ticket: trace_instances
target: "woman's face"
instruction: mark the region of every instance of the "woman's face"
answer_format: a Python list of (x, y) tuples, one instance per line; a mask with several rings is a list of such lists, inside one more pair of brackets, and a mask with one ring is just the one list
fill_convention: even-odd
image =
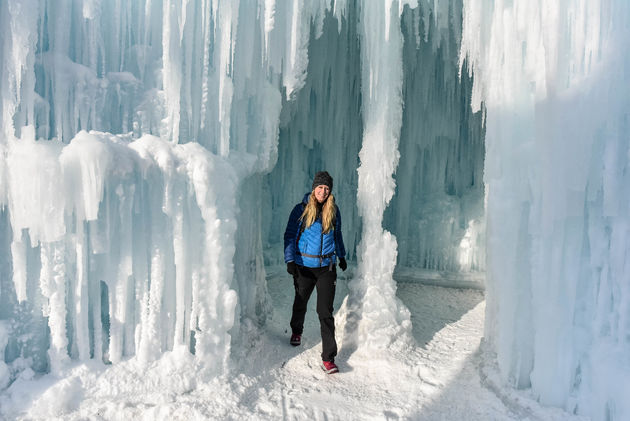
[(314, 191), (315, 197), (319, 203), (324, 203), (330, 194), (330, 189), (328, 186), (324, 185), (320, 185), (316, 187)]

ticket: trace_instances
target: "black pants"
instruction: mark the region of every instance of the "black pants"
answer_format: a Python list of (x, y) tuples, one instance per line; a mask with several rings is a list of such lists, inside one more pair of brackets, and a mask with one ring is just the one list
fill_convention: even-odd
[(333, 304), (336, 286), (336, 268), (334, 265), (331, 271), (328, 266), (320, 268), (311, 268), (298, 266), (298, 275), (294, 276), (295, 294), (292, 316), (290, 324), (294, 334), (302, 334), (305, 315), (309, 298), (315, 287), (317, 288), (317, 311), (319, 318), (323, 348), (321, 356), (323, 361), (333, 361), (337, 353), (337, 344), (335, 338), (335, 328), (333, 314)]

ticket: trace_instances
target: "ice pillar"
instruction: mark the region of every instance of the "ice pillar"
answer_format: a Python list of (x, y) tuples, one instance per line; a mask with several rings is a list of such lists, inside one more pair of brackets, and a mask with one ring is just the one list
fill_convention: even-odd
[(542, 404), (558, 406), (597, 420), (618, 420), (630, 418), (628, 356), (630, 352), (630, 291), (628, 287), (630, 250), (628, 239), (630, 216), (628, 113), (630, 106), (630, 66), (629, 39), (630, 5), (625, 1), (610, 0), (561, 2), (465, 0), (464, 6), (463, 56), (470, 56), (475, 74), (474, 106), (483, 101), (487, 110), (485, 180), (487, 191), (487, 315), (486, 338), (497, 353), (498, 364), (505, 380), (518, 387), (530, 387)]
[(395, 184), (393, 176), (399, 160), (398, 143), (402, 121), (402, 36), (400, 28), (400, 4), (396, 1), (387, 1), (371, 7), (361, 6), (360, 28), (361, 44), (363, 115), (364, 130), (362, 147), (359, 154), (361, 163), (358, 169), (358, 207), (363, 223), (362, 239), (357, 252), (359, 262), (358, 277), (351, 284), (351, 293), (347, 301), (351, 309), (350, 322), (352, 326), (352, 314), (357, 317), (356, 334), (357, 346), (384, 349), (394, 343), (403, 343), (409, 340), (411, 325), (409, 312), (395, 295), (396, 290), (393, 273), (396, 262), (396, 238), (382, 227), (384, 210), (394, 194)]

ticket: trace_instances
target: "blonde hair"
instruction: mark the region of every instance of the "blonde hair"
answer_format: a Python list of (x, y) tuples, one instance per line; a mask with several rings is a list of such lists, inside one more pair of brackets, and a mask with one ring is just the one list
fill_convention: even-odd
[[(322, 205), (322, 232), (325, 234), (331, 231), (334, 227), (336, 216), (336, 207), (334, 197), (331, 193)], [(301, 221), (305, 224), (305, 228), (309, 228), (315, 221), (317, 217), (318, 202), (313, 191), (310, 196), (307, 204), (300, 218)]]

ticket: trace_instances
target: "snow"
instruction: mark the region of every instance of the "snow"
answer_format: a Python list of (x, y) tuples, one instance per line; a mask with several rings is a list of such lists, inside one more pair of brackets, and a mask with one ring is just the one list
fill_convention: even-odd
[[(349, 346), (342, 329), (336, 330), (341, 351), (337, 359), (341, 373), (327, 376), (318, 366), (321, 349), (318, 321), (313, 308), (307, 313), (303, 344), (299, 347), (289, 346), (287, 331), (293, 292), (290, 280), (283, 267), (269, 268), (268, 286), (273, 305), (273, 312), (265, 329), (259, 331), (233, 361), (229, 374), (209, 379), (197, 372), (198, 364), (186, 350), (179, 348), (165, 353), (160, 359), (147, 366), (140, 364), (137, 357), (126, 359), (118, 364), (106, 365), (93, 361), (71, 364), (59, 375), (47, 374), (28, 381), (17, 380), (0, 397), (1, 414), (10, 419), (55, 419), (70, 420), (99, 418), (115, 420), (120, 419), (337, 419), (341, 420), (390, 419), (437, 420), (441, 419), (554, 420), (580, 420), (561, 411), (542, 407), (526, 394), (510, 395), (509, 390), (487, 378), (494, 372), (490, 369), (481, 370), (486, 363), (480, 351), (485, 304), (482, 291), (446, 288), (415, 283), (399, 283), (398, 295), (412, 313), (414, 344), (403, 350), (368, 352)], [(339, 277), (335, 307), (339, 307), (347, 293), (352, 273)]]

